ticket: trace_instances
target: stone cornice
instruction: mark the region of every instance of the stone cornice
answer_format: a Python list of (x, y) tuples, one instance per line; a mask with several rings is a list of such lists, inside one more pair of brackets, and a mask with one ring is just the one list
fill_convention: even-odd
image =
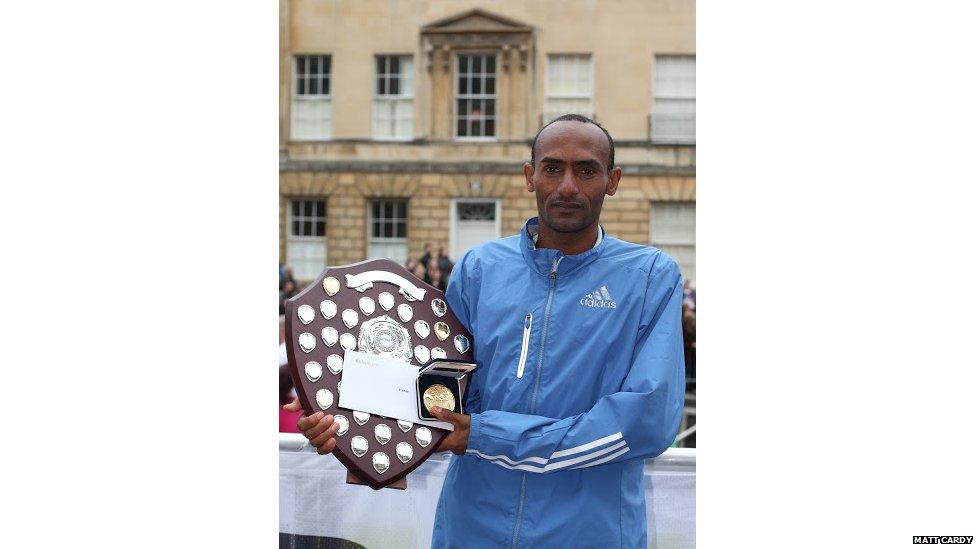
[[(519, 162), (465, 161), (461, 162), (401, 161), (354, 160), (301, 160), (289, 159), (279, 161), (279, 172), (358, 172), (381, 173), (458, 173), (481, 174), (489, 173), (500, 174), (521, 174), (523, 164)], [(670, 166), (651, 164), (620, 164), (624, 175), (695, 176), (695, 166)]]

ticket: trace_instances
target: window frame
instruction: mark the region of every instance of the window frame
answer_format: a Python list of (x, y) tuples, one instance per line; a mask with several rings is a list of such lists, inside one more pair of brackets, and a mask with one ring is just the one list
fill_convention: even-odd
[(694, 63), (694, 69), (697, 73), (697, 57), (695, 53), (654, 53), (651, 70), (652, 74), (651, 104), (649, 140), (655, 143), (667, 145), (695, 145), (697, 140), (697, 126), (691, 138), (670, 136), (664, 137), (655, 137), (654, 132), (657, 122), (655, 118), (658, 113), (655, 107), (657, 100), (690, 100), (694, 108), (695, 116), (697, 116), (697, 81), (692, 97), (673, 95), (658, 95), (659, 83), (659, 67), (661, 58), (690, 58)]
[[(372, 102), (371, 109), (371, 139), (378, 141), (385, 141), (402, 142), (414, 140), (415, 104), (415, 87), (417, 83), (414, 56), (410, 54), (395, 53), (393, 54), (374, 54), (373, 59)], [(411, 84), (410, 94), (379, 94), (378, 85), (380, 74), (377, 70), (377, 62), (379, 58), (394, 58), (409, 58), (411, 67), (409, 77)], [(401, 102), (407, 102), (409, 106), (411, 131), (409, 136), (401, 137), (396, 136), (396, 117), (391, 118), (392, 135), (384, 136), (377, 135), (376, 131), (377, 121), (377, 105), (378, 101)], [(381, 74), (387, 78), (391, 73), (387, 71)], [(402, 80), (402, 72), (397, 74)]]
[[(292, 141), (306, 142), (327, 141), (332, 140), (333, 130), (332, 123), (334, 118), (331, 109), (332, 105), (333, 73), (332, 53), (292, 53), (292, 62), (291, 100), (289, 122), (289, 136)], [(297, 101), (323, 101), (328, 103), (330, 112), (327, 136), (307, 137), (298, 137), (295, 133), (295, 106)], [(298, 61), (300, 57), (310, 58), (312, 57), (329, 58), (329, 66), (328, 79), (329, 85), (329, 93), (303, 94), (298, 94), (298, 82), (299, 78)]]
[[(290, 252), (290, 243), (320, 243), (323, 251), (323, 268), (328, 265), (328, 200), (324, 197), (315, 197), (294, 196), (286, 197), (285, 236), (285, 263), (295, 270)], [(322, 208), (323, 236), (309, 235), (292, 235), (293, 222), (297, 221), (310, 220), (314, 224), (318, 218), (314, 215), (310, 217), (301, 214), (296, 217), (292, 212), (292, 205), (296, 202), (302, 204), (309, 202), (322, 202)], [(308, 279), (313, 279), (321, 272), (321, 268)], [(301, 280), (306, 278), (295, 276)], [(304, 209), (300, 206), (300, 210)]]
[[(453, 88), (454, 94), (452, 99), (451, 112), (452, 134), (454, 140), (465, 142), (494, 142), (498, 140), (500, 114), (498, 97), (500, 85), (499, 74), (499, 51), (483, 51), (470, 51), (456, 52), (453, 58)], [(495, 101), (494, 126), (494, 136), (457, 136), (458, 114), (458, 103), (460, 99), (491, 99)], [(460, 97), (460, 59), (461, 55), (470, 56), (490, 56), (494, 58), (494, 67), (495, 91), (490, 98), (483, 93), (476, 97), (475, 94), (466, 93), (464, 97)], [(489, 74), (482, 72), (481, 74)]]
[[(409, 233), (410, 197), (390, 196), (383, 196), (381, 197), (369, 197), (366, 202), (367, 213), (366, 220), (366, 256), (369, 260), (369, 251), (371, 244), (375, 243), (380, 244), (402, 244), (405, 249), (409, 250)], [(405, 234), (403, 237), (372, 237), (372, 230), (375, 219), (373, 215), (373, 205), (377, 202), (391, 202), (395, 204), (402, 203), (405, 205), (403, 218), (396, 217), (390, 218), (380, 218), (387, 222), (392, 219), (394, 224), (401, 219), (404, 222)], [(407, 255), (409, 258), (409, 251), (407, 251)]]
[[(543, 95), (543, 105), (540, 128), (553, 119), (561, 115), (550, 116), (551, 111), (547, 109), (550, 99), (589, 99), (589, 112), (583, 114), (596, 121), (595, 94), (595, 54), (592, 52), (574, 53), (568, 52), (551, 52), (546, 54), (546, 62)], [(550, 89), (549, 72), (553, 57), (571, 57), (569, 56), (584, 57), (588, 57), (589, 61), (589, 85), (590, 89), (589, 94), (551, 94)]]

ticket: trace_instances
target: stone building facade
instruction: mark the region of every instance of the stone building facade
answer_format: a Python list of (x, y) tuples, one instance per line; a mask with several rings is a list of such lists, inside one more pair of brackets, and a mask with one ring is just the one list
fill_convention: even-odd
[(606, 199), (601, 222), (608, 233), (625, 240), (659, 246), (677, 258), (687, 278), (694, 278), (695, 147), (694, 142), (694, 2), (690, 0), (552, 1), (439, 1), (359, 2), (352, 0), (280, 0), (280, 260), (293, 268), (299, 280), (309, 280), (327, 264), (342, 265), (373, 257), (418, 258), (425, 241), (445, 249), (454, 261), (471, 245), (516, 233), (525, 220), (536, 215), (535, 196), (526, 191), (521, 165), (530, 158), (530, 141), (544, 122), (568, 111), (589, 115), (606, 127), (616, 141), (616, 162), (625, 172), (617, 195)]

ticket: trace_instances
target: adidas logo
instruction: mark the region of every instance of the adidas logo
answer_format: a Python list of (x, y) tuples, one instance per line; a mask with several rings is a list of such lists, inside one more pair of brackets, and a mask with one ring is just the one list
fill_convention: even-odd
[(589, 294), (587, 294), (580, 299), (580, 304), (588, 307), (599, 308), (616, 308), (616, 303), (611, 297), (607, 287), (604, 285), (597, 290)]

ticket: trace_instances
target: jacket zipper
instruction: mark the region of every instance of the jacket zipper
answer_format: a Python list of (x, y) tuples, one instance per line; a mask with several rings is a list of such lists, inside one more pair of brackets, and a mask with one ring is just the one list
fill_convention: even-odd
[[(549, 275), (549, 290), (544, 318), (543, 331), (541, 337), (539, 353), (536, 369), (536, 376), (530, 408), (530, 414), (534, 414), (539, 384), (545, 345), (548, 329), (552, 303), (554, 295), (557, 272), (558, 266), (563, 256), (554, 258)], [(517, 549), (524, 505), (526, 477), (527, 473), (523, 472), (522, 475), (518, 509), (516, 519), (512, 545), (513, 549)]]
[(517, 369), (517, 378), (522, 379), (524, 372), (524, 368), (527, 357), (528, 346), (530, 337), (532, 322), (532, 315), (531, 312), (526, 314), (524, 324), (523, 337), (520, 356)]

